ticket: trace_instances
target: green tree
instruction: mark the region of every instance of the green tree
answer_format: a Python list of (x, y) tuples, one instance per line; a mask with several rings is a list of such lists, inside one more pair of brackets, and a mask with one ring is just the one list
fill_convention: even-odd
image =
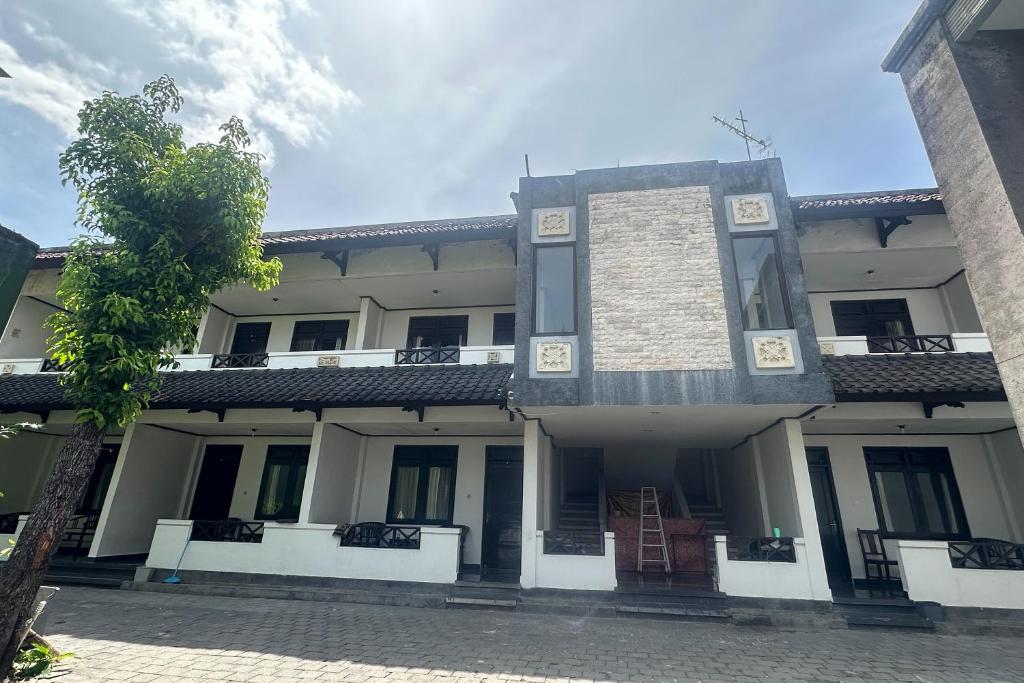
[(143, 95), (123, 96), (110, 91), (84, 104), (79, 113), (79, 136), (58, 158), (62, 180), (78, 190), (77, 222), (88, 233), (74, 242), (57, 290), (65, 310), (51, 317), (54, 333), (49, 342), (52, 356), (68, 369), (61, 379), (65, 393), (77, 410), (77, 420), (58, 457), (55, 467), (10, 557), (0, 571), (0, 680), (9, 675), (36, 592), (77, 500), (93, 470), (106, 430), (135, 421), (161, 383), (158, 371), (173, 364), (172, 348), (190, 347), (195, 341), (195, 330), (212, 294), (227, 285), (246, 281), (260, 291), (275, 286), (282, 264), (276, 259), (264, 260), (259, 240), (270, 182), (260, 173), (260, 155), (247, 150), (250, 141), (240, 119), (233, 117), (222, 126), (219, 143), (184, 144), (181, 127), (164, 117), (178, 111), (183, 101), (170, 77), (165, 76), (143, 87)]

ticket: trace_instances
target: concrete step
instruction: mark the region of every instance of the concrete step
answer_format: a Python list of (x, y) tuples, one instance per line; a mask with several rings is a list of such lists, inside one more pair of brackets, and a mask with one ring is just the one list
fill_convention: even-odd
[(488, 598), (475, 598), (450, 596), (445, 599), (445, 608), (450, 609), (492, 609), (515, 610), (519, 604), (517, 600)]
[(625, 616), (667, 619), (691, 621), (713, 621), (720, 622), (732, 620), (732, 613), (727, 609), (709, 609), (652, 605), (617, 605), (615, 610), (617, 614)]
[(123, 589), (144, 592), (171, 593), (190, 595), (295, 600), (326, 602), (340, 602), (391, 606), (443, 608), (446, 596), (431, 592), (422, 593), (332, 589), (316, 586), (295, 586), (264, 584), (233, 584), (199, 583), (166, 584), (158, 582), (124, 583)]
[(914, 630), (934, 631), (935, 625), (933, 621), (916, 614), (908, 615), (861, 615), (844, 617), (849, 628), (909, 629)]
[(45, 577), (45, 584), (64, 585), (72, 585), (87, 586), (109, 588), (120, 588), (124, 582), (131, 581), (132, 576), (125, 577), (95, 576), (71, 573), (71, 574), (48, 571)]

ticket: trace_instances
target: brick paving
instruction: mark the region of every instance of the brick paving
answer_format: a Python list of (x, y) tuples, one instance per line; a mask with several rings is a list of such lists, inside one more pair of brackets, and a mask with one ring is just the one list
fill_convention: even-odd
[(1024, 640), (1009, 638), (835, 630), (791, 631), (712, 624), (624, 619), (579, 618), (484, 611), (439, 610), (309, 602), (168, 595), (66, 587), (53, 602), (47, 633), (57, 645), (78, 655), (54, 672), (59, 681), (221, 681), (260, 682), (306, 680), (381, 683), (387, 681), (634, 681), (908, 681), (1024, 681)]

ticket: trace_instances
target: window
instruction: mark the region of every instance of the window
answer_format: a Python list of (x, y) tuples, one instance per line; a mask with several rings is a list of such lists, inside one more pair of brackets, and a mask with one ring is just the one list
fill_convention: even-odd
[(407, 342), (407, 348), (449, 347), (459, 347), (467, 344), (468, 336), (468, 315), (459, 316), (433, 316), (411, 317), (409, 323)]
[(456, 472), (457, 446), (395, 446), (387, 518), (388, 523), (430, 524), (451, 525), (453, 517), (455, 476)]
[(492, 345), (514, 345), (515, 341), (515, 313), (496, 313), (493, 317), (493, 326)]
[(552, 247), (538, 247), (534, 249), (534, 275), (535, 281), (534, 304), (534, 333), (543, 335), (574, 334), (576, 330), (575, 255), (575, 248), (572, 244)]
[(946, 540), (964, 540), (970, 537), (965, 515), (948, 452), (945, 448), (864, 448), (865, 458), (880, 529), (888, 537)]
[(831, 301), (831, 307), (837, 336), (858, 336), (891, 337), (910, 336), (915, 335), (907, 304), (905, 299)]
[(308, 459), (309, 446), (289, 445), (273, 445), (268, 447), (257, 503), (255, 518), (259, 520), (298, 520)]
[(788, 311), (788, 300), (780, 268), (774, 236), (762, 235), (733, 236), (732, 244), (738, 277), (744, 330), (786, 329), (792, 327)]
[(324, 351), (341, 350), (345, 348), (349, 325), (349, 320), (315, 320), (313, 321), (297, 321), (294, 327), (290, 351)]
[(239, 354), (262, 353), (266, 352), (271, 323), (240, 323), (236, 324), (230, 354)]

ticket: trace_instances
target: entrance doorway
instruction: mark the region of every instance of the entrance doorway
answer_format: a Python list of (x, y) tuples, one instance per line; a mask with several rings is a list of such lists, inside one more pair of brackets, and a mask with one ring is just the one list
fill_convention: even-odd
[(806, 448), (806, 453), (819, 530), (828, 580), (830, 588), (849, 591), (851, 587), (851, 572), (830, 462), (827, 448), (821, 447)]
[(205, 450), (190, 513), (190, 520), (219, 520), (228, 518), (243, 446), (239, 445), (208, 445)]
[(488, 446), (486, 450), (486, 461), (484, 495), (484, 516), (481, 555), (481, 580), (511, 582), (519, 581), (521, 566), (523, 463), (523, 452), (520, 446)]

